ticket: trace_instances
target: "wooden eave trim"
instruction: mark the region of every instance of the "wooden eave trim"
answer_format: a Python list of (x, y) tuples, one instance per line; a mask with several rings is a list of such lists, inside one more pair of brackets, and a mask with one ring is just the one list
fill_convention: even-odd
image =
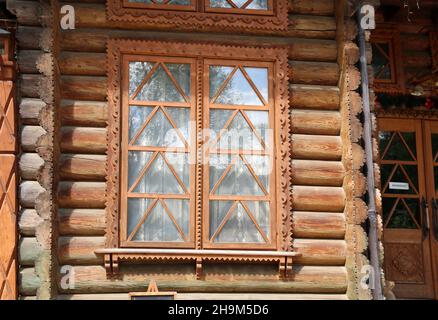
[[(252, 13), (244, 14), (237, 12), (226, 13), (196, 10), (196, 12), (177, 10), (171, 10), (140, 8), (124, 7), (123, 0), (107, 0), (106, 5), (107, 19), (122, 25), (127, 22), (137, 23), (141, 26), (162, 25), (172, 25), (186, 29), (202, 29), (206, 31), (211, 31), (223, 29), (232, 30), (264, 31), (268, 30), (277, 31), (287, 31), (289, 23), (288, 12), (288, 0), (278, 0), (274, 1), (273, 15), (253, 14)], [(199, 0), (201, 3), (205, 0)]]

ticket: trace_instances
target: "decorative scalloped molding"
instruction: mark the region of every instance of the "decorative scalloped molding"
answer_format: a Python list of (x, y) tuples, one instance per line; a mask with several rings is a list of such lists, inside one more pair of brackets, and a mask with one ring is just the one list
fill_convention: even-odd
[[(291, 178), (290, 133), (291, 129), (289, 113), (288, 68), (288, 49), (284, 47), (260, 47), (221, 45), (204, 43), (193, 43), (116, 39), (112, 39), (107, 42), (108, 64), (108, 91), (109, 113), (107, 141), (108, 142), (107, 179), (106, 197), (107, 201), (107, 217), (106, 248), (119, 248), (119, 179), (120, 115), (121, 58), (123, 54), (184, 56), (217, 58), (243, 60), (266, 61), (274, 62), (275, 92), (275, 104), (279, 119), (279, 126), (278, 130), (279, 136), (278, 148), (279, 152), (277, 166), (278, 178), (276, 191), (280, 206), (277, 213), (281, 220), (281, 226), (278, 230), (280, 237), (279, 251), (292, 251)], [(202, 228), (200, 219), (202, 212), (202, 168), (196, 172), (197, 189), (196, 206), (196, 248), (200, 249), (202, 245), (200, 241)], [(202, 104), (203, 94), (202, 90), (198, 89), (197, 94), (198, 107)], [(197, 126), (202, 128), (202, 110), (197, 113)], [(198, 66), (196, 71), (202, 74), (202, 67)], [(198, 81), (202, 81), (202, 77), (198, 76)], [(198, 83), (198, 88), (203, 84)]]
[(162, 10), (143, 8), (137, 8), (123, 7), (122, 0), (107, 0), (106, 5), (107, 16), (110, 21), (119, 22), (119, 23), (128, 22), (147, 25), (171, 25), (193, 30), (221, 30), (225, 29), (244, 30), (261, 30), (284, 31), (288, 30), (288, 0), (278, 0), (274, 1), (274, 15), (270, 16), (264, 15), (256, 15), (229, 13), (195, 12)]

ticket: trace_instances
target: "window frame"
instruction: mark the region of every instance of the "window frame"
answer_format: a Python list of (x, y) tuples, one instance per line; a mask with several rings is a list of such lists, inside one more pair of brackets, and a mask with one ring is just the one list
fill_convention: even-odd
[(132, 23), (139, 27), (156, 27), (166, 28), (178, 26), (180, 29), (196, 31), (202, 30), (213, 31), (234, 30), (247, 30), (256, 33), (262, 33), (266, 31), (274, 31), (279, 32), (288, 30), (288, 0), (267, 0), (270, 7), (268, 10), (245, 9), (231, 8), (209, 8), (209, 0), (191, 0), (193, 5), (186, 8), (181, 5), (168, 5), (133, 3), (128, 3), (128, 0), (107, 0), (106, 3), (108, 19), (123, 27), (127, 23)]
[[(291, 210), (292, 206), (291, 181), (291, 156), (288, 77), (288, 48), (279, 46), (270, 48), (264, 47), (233, 46), (216, 44), (173, 42), (161, 41), (110, 39), (107, 44), (108, 52), (108, 100), (109, 104), (107, 178), (107, 206), (106, 261), (106, 265), (114, 265), (116, 257), (124, 261), (156, 259), (156, 255), (145, 254), (142, 250), (133, 248), (127, 253), (122, 254), (112, 250), (127, 248), (123, 244), (120, 237), (121, 195), (120, 179), (121, 175), (120, 156), (122, 146), (121, 139), (123, 132), (123, 126), (121, 122), (122, 109), (122, 81), (123, 67), (124, 55), (165, 56), (191, 58), (197, 60), (196, 69), (196, 125), (198, 133), (203, 127), (205, 112), (202, 107), (204, 102), (203, 79), (205, 71), (201, 59), (271, 62), (273, 66), (272, 76), (274, 80), (273, 96), (275, 107), (275, 194), (272, 202), (276, 204), (276, 223), (270, 224), (277, 230), (271, 236), (275, 243), (275, 247), (257, 248), (257, 255), (247, 255), (234, 252), (232, 260), (237, 255), (239, 259), (251, 261), (268, 261), (272, 259), (277, 260), (276, 253), (268, 250), (265, 254), (270, 258), (263, 258), (262, 250), (275, 249), (282, 258), (285, 251), (292, 253), (292, 223)], [(194, 258), (192, 252), (201, 251), (206, 248), (202, 242), (203, 226), (201, 222), (204, 212), (202, 204), (203, 172), (204, 168), (200, 160), (203, 154), (198, 152), (203, 142), (197, 139), (196, 146), (197, 151), (195, 205), (195, 244), (194, 249), (185, 254), (182, 248), (178, 255), (166, 252), (162, 254), (157, 253), (160, 259), (181, 259), (182, 255)], [(245, 249), (242, 244), (238, 244), (240, 248)], [(280, 263), (284, 270), (285, 263)], [(291, 255), (285, 258), (290, 259)]]
[(391, 79), (383, 79), (373, 78), (373, 87), (376, 93), (403, 94), (406, 92), (405, 85), (404, 68), (403, 68), (401, 52), (400, 34), (396, 27), (385, 25), (382, 26), (378, 26), (377, 29), (372, 32), (370, 40), (371, 44), (387, 43), (389, 50), (389, 61), (391, 73)]
[[(146, 105), (166, 107), (172, 107), (172, 102), (161, 102), (155, 101), (146, 103), (142, 101), (131, 100), (129, 96), (129, 62), (134, 61), (146, 62), (177, 63), (186, 63), (190, 64), (190, 78), (191, 82), (190, 93), (190, 97), (193, 97), (188, 104), (190, 105), (190, 120), (194, 122), (196, 114), (195, 88), (196, 78), (196, 59), (180, 57), (175, 58), (154, 56), (138, 55), (123, 55), (122, 66), (122, 79), (121, 83), (122, 95), (121, 110), (122, 118), (121, 152), (121, 164), (126, 164), (121, 166), (121, 205), (120, 228), (120, 247), (165, 247), (194, 248), (195, 238), (194, 230), (191, 226), (194, 222), (195, 190), (195, 168), (190, 164), (189, 177), (190, 184), (189, 189), (190, 193), (187, 198), (189, 201), (189, 216), (190, 216), (188, 241), (184, 242), (142, 242), (129, 240), (127, 232), (128, 218), (128, 188), (127, 183), (128, 171), (129, 141), (127, 139), (129, 135), (129, 129), (125, 120), (129, 121), (129, 107), (135, 105)], [(178, 148), (156, 147), (139, 147), (135, 149), (156, 152), (162, 148), (162, 153), (175, 151), (175, 153), (187, 153), (189, 157), (194, 157), (196, 151), (194, 146), (190, 146)], [(148, 196), (144, 196), (144, 198), (163, 200), (173, 198), (170, 194), (149, 194)], [(187, 149), (187, 152), (182, 152), (181, 148)]]

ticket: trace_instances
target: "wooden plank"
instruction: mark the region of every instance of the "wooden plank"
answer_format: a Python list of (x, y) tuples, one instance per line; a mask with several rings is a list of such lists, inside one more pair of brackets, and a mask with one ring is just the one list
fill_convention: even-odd
[(336, 135), (339, 135), (341, 127), (341, 114), (337, 111), (321, 111), (317, 110), (297, 109), (291, 109), (291, 122), (293, 133), (306, 134)]
[(342, 155), (342, 142), (340, 137), (336, 136), (308, 135), (296, 134), (292, 134), (292, 145), (293, 155), (295, 159), (323, 160), (340, 160)]
[(105, 208), (106, 199), (105, 196), (106, 184), (102, 182), (78, 182), (63, 181), (59, 183), (58, 199), (60, 208)]
[(62, 152), (103, 154), (107, 151), (106, 129), (102, 128), (76, 127), (61, 127), (61, 148)]
[(292, 162), (292, 181), (294, 185), (304, 185), (327, 186), (335, 186), (339, 187), (342, 186), (345, 172), (342, 162), (336, 161), (327, 161), (305, 160), (300, 160), (294, 159)]
[(317, 62), (291, 61), (289, 64), (289, 78), (291, 83), (298, 84), (323, 85), (332, 86), (337, 85), (339, 78), (339, 68), (337, 63)]
[(338, 87), (330, 86), (321, 86), (299, 85), (290, 85), (290, 103), (293, 108), (313, 109), (334, 110), (339, 110), (340, 103), (339, 96), (339, 91)]

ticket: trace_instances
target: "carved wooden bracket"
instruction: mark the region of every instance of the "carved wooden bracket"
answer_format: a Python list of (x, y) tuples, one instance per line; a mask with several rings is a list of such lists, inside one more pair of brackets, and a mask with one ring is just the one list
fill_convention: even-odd
[(95, 253), (104, 255), (105, 267), (108, 275), (117, 275), (120, 271), (120, 263), (125, 262), (173, 262), (171, 263), (191, 262), (195, 263), (196, 277), (198, 280), (202, 279), (203, 265), (205, 262), (222, 263), (232, 262), (237, 263), (278, 263), (278, 270), (280, 278), (285, 279), (290, 279), (292, 275), (293, 258), (301, 255), (295, 252), (267, 251), (222, 250), (207, 250), (163, 249), (98, 249)]

